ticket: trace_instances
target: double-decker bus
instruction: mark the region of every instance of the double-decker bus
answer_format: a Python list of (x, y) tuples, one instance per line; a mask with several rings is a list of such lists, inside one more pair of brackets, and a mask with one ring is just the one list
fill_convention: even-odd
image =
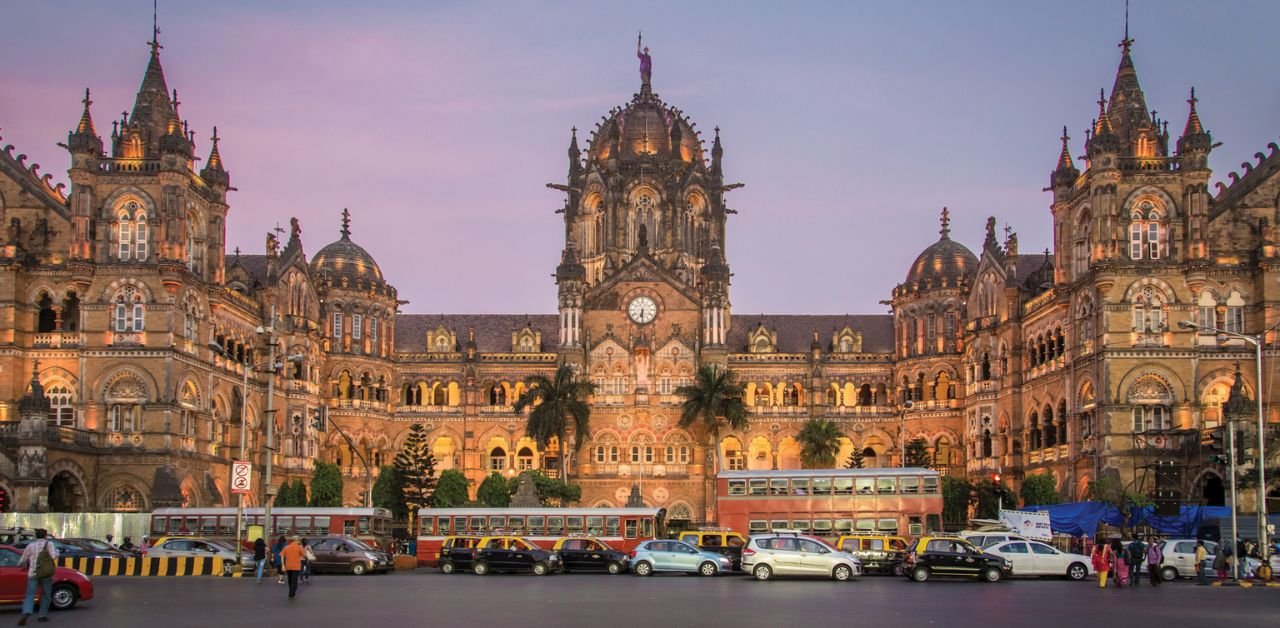
[(665, 508), (569, 508), (541, 507), (537, 508), (426, 508), (419, 510), (419, 526), (416, 551), (419, 564), (436, 567), (441, 545), (445, 537), (459, 535), (505, 535), (522, 536), (549, 547), (557, 538), (576, 535), (587, 535), (596, 537), (618, 550), (628, 552), (640, 542), (662, 536), (664, 529)]
[(824, 536), (871, 533), (918, 536), (928, 531), (940, 531), (942, 510), (941, 475), (935, 470), (916, 468), (872, 468), (864, 469), (725, 471), (717, 476), (718, 525), (750, 534), (759, 534), (774, 529), (792, 529), (803, 533)]
[[(278, 535), (319, 536), (343, 535), (376, 545), (380, 549), (385, 549), (391, 538), (392, 517), (389, 510), (380, 508), (312, 507), (276, 507), (271, 510), (272, 525), (268, 528), (264, 524), (264, 508), (244, 508), (244, 527), (254, 525), (262, 526), (269, 543)], [(168, 535), (193, 535), (234, 539), (236, 534), (236, 508), (159, 508), (152, 512), (150, 529), (152, 538)]]

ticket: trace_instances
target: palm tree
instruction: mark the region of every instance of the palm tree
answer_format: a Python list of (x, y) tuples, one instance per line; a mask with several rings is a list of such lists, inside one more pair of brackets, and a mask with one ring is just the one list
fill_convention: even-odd
[(840, 439), (844, 437), (843, 433), (835, 423), (829, 420), (820, 418), (810, 418), (796, 436), (801, 446), (800, 456), (803, 467), (809, 469), (818, 468), (822, 469), (833, 468), (841, 445)]
[(571, 422), (575, 432), (574, 452), (578, 451), (584, 443), (589, 430), (590, 412), (587, 396), (595, 392), (595, 387), (593, 383), (578, 380), (570, 366), (561, 364), (551, 379), (541, 375), (530, 376), (526, 380), (527, 388), (514, 403), (514, 411), (521, 412), (526, 408), (533, 407), (527, 419), (526, 433), (545, 451), (553, 437), (557, 439), (560, 449), (559, 463), (561, 481), (567, 481), (566, 435)]
[(676, 394), (684, 398), (679, 426), (686, 428), (696, 424), (706, 431), (711, 438), (715, 461), (715, 468), (717, 475), (721, 469), (719, 442), (720, 429), (722, 425), (734, 430), (744, 430), (748, 425), (749, 413), (743, 401), (743, 389), (736, 381), (735, 373), (728, 369), (721, 370), (716, 365), (704, 365), (697, 371), (693, 385), (677, 387)]

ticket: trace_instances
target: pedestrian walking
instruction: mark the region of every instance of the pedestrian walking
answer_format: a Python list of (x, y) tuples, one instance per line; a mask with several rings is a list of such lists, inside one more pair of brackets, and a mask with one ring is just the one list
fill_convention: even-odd
[(1136, 535), (1127, 548), (1127, 559), (1129, 579), (1136, 588), (1140, 582), (1140, 578), (1143, 561), (1145, 560), (1147, 549), (1140, 536)]
[(1153, 587), (1160, 586), (1162, 582), (1162, 565), (1164, 558), (1162, 544), (1158, 537), (1152, 537), (1148, 545), (1146, 555), (1146, 560), (1149, 579), (1150, 583)]
[(313, 562), (316, 560), (316, 556), (311, 548), (307, 539), (303, 538), (300, 542), (303, 549), (303, 561), (302, 566), (301, 581), (309, 583), (310, 576), (312, 571)]
[(253, 550), (253, 557), (255, 564), (256, 580), (256, 584), (261, 584), (264, 568), (267, 562), (267, 546), (265, 541), (261, 536), (254, 541)]
[(36, 539), (25, 548), (18, 564), (19, 568), (27, 568), (27, 587), (22, 606), (22, 614), (17, 625), (25, 625), (33, 611), (36, 593), (39, 587), (41, 594), (38, 622), (46, 622), (52, 599), (52, 588), (58, 554), (57, 547), (47, 539), (47, 531), (43, 529), (36, 529)]
[(1099, 588), (1105, 588), (1109, 572), (1111, 568), (1111, 553), (1110, 546), (1099, 539), (1092, 549), (1091, 560), (1094, 569), (1097, 574), (1099, 583)]
[(1127, 561), (1125, 557), (1126, 553), (1122, 542), (1118, 537), (1111, 541), (1110, 547), (1113, 563), (1114, 581), (1117, 588), (1123, 588), (1128, 583), (1129, 575)]
[(1214, 554), (1213, 569), (1215, 570), (1219, 583), (1227, 581), (1229, 566), (1229, 546), (1225, 543), (1220, 543), (1215, 547)]
[(282, 534), (273, 546), (272, 551), (272, 557), (274, 566), (277, 572), (277, 584), (284, 584), (286, 576), (285, 569), (281, 554), (287, 543), (286, 537)]
[(1198, 584), (1200, 586), (1206, 586), (1209, 584), (1206, 570), (1204, 563), (1208, 557), (1208, 553), (1203, 540), (1197, 540), (1194, 552), (1194, 554)]
[(281, 556), (288, 583), (288, 596), (290, 599), (295, 598), (304, 556), (304, 548), (295, 536), (293, 541), (284, 547), (281, 551)]
[(105, 542), (113, 547), (116, 547), (114, 542), (114, 538), (112, 534), (109, 533), (105, 535)]

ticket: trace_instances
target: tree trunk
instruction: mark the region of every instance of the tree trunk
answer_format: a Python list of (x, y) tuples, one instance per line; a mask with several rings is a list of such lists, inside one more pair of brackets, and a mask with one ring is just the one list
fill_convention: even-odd
[(558, 435), (559, 449), (560, 480), (568, 484), (567, 465), (567, 444), (566, 440), (567, 430), (562, 429)]

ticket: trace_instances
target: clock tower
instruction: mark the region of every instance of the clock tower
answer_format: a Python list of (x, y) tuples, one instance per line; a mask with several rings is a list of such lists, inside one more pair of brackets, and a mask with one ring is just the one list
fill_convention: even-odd
[[(629, 103), (611, 110), (591, 133), (584, 151), (579, 148), (576, 128), (570, 140), (568, 182), (548, 186), (565, 192), (565, 245), (557, 274), (561, 361), (573, 365), (596, 385), (589, 444), (602, 438), (645, 439), (658, 443), (678, 430), (679, 400), (674, 390), (691, 381), (698, 366), (707, 360), (724, 365), (726, 336), (730, 325), (728, 290), (729, 269), (725, 261), (725, 191), (739, 186), (725, 186), (721, 169), (722, 149), (717, 131), (709, 156), (696, 126), (678, 108), (667, 105), (645, 83)], [(584, 503), (590, 504), (593, 486), (612, 500), (611, 487), (627, 487), (631, 478), (626, 460), (638, 450), (624, 445), (616, 460), (608, 453), (599, 461), (583, 451), (577, 465), (584, 490)], [(647, 445), (639, 447), (636, 471), (654, 453)], [(682, 433), (675, 436), (701, 440), (701, 435)], [(645, 490), (646, 504), (654, 503)]]

